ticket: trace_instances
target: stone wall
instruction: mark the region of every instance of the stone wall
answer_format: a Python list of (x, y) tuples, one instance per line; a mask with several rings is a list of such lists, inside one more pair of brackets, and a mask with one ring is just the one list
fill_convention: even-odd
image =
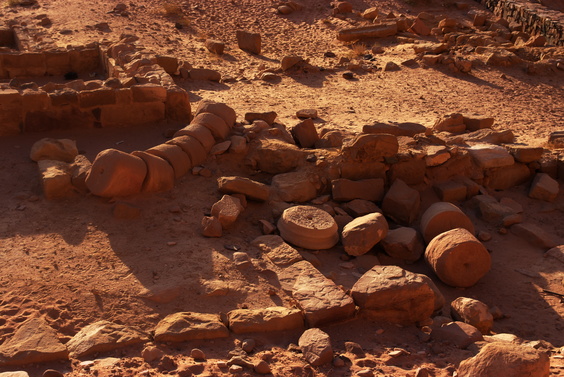
[(496, 14), (510, 22), (514, 22), (523, 25), (524, 31), (531, 34), (540, 34), (546, 36), (548, 44), (560, 45), (564, 45), (564, 13), (552, 10), (540, 4), (521, 0), (476, 0)]

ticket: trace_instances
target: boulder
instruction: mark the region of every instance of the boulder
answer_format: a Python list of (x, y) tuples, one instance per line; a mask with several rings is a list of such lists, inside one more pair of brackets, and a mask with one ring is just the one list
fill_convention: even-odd
[(305, 160), (306, 154), (294, 145), (275, 139), (256, 139), (251, 142), (247, 159), (248, 164), (252, 167), (270, 174), (278, 174), (288, 172), (294, 169)]
[(361, 199), (371, 201), (381, 201), (384, 195), (384, 180), (381, 178), (368, 179), (355, 181), (343, 178), (343, 179), (331, 180), (332, 196), (335, 201), (350, 201), (356, 199)]
[(68, 359), (68, 352), (66, 347), (61, 343), (55, 330), (48, 325), (43, 318), (33, 318), (26, 321), (19, 326), (12, 337), (7, 339), (0, 347), (0, 366), (24, 365)]
[(549, 357), (546, 353), (525, 345), (519, 345), (503, 342), (494, 342), (485, 345), (476, 356), (462, 361), (457, 372), (460, 377), (471, 377), (475, 376), (486, 377), (510, 376), (513, 377), (548, 377), (550, 374), (550, 361)]
[(242, 50), (258, 55), (261, 53), (261, 35), (257, 33), (253, 33), (241, 30), (236, 30), (236, 36), (238, 44), (238, 47)]
[(173, 167), (164, 159), (155, 155), (140, 151), (133, 151), (131, 154), (142, 159), (145, 163), (147, 167), (147, 173), (142, 186), (142, 192), (152, 193), (156, 192), (167, 191), (174, 187), (175, 175)]
[(418, 217), (420, 205), (420, 195), (418, 191), (409, 187), (406, 183), (399, 179), (396, 179), (384, 197), (382, 204), (382, 209), (385, 215), (388, 216), (398, 223), (405, 225), (409, 225)]
[(207, 157), (207, 153), (204, 148), (202, 144), (194, 137), (185, 135), (186, 136), (182, 136), (176, 137), (168, 141), (166, 143), (180, 147), (189, 158), (191, 163), (191, 168), (199, 165), (205, 161)]
[(86, 185), (92, 194), (103, 197), (116, 197), (133, 195), (141, 192), (147, 172), (147, 166), (144, 161), (140, 158), (115, 149), (108, 149), (101, 152), (96, 156), (91, 169), (86, 179)]
[(300, 203), (309, 201), (313, 199), (317, 196), (317, 186), (319, 185), (319, 181), (316, 176), (305, 171), (300, 171), (296, 172), (292, 172), (275, 175), (272, 179), (271, 184), (272, 193), (277, 196), (280, 200), (287, 202), (296, 202)]
[(346, 253), (353, 256), (356, 256), (364, 254), (371, 250), (376, 244), (386, 237), (389, 228), (385, 217), (379, 213), (372, 213), (355, 219), (344, 226), (341, 238)]
[(351, 297), (349, 296), (331, 280), (326, 277), (308, 261), (300, 261), (285, 268), (278, 273), (278, 278), (283, 289), (291, 293), (299, 308), (301, 308), (305, 316), (306, 322), (309, 327), (319, 326), (348, 319), (355, 315), (355, 305)]
[(338, 229), (336, 222), (327, 212), (312, 206), (296, 206), (285, 209), (277, 224), (282, 238), (286, 241), (297, 246), (308, 249), (317, 250), (328, 249), (334, 246), (339, 240)]
[(529, 197), (550, 202), (554, 201), (558, 195), (559, 191), (559, 183), (555, 179), (551, 178), (548, 174), (544, 173), (538, 173), (533, 180), (528, 195)]
[(103, 320), (94, 323), (83, 328), (70, 340), (66, 344), (70, 356), (74, 358), (79, 358), (96, 353), (102, 352), (106, 352), (136, 344), (144, 343), (149, 341), (148, 336), (138, 330)]
[(329, 363), (333, 360), (333, 352), (329, 335), (318, 328), (312, 328), (305, 331), (300, 337), (298, 343), (304, 357), (308, 363), (314, 366), (320, 366)]
[(244, 209), (239, 199), (233, 196), (229, 195), (223, 195), (220, 201), (216, 202), (212, 207), (211, 212), (212, 216), (216, 217), (219, 221), (224, 229), (228, 228), (235, 223), (235, 222)]
[(286, 266), (297, 262), (303, 259), (300, 253), (288, 244), (278, 235), (264, 235), (256, 238), (250, 243), (259, 249), (266, 255), (268, 259), (278, 266)]
[(74, 192), (74, 187), (72, 183), (72, 177), (69, 164), (65, 162), (54, 160), (39, 160), (38, 165), (40, 176), (41, 184), (45, 198), (49, 200), (59, 199), (71, 196)]
[(294, 308), (289, 309), (282, 307), (269, 307), (262, 309), (238, 309), (230, 311), (227, 315), (229, 329), (236, 334), (240, 334), (257, 332), (261, 333), (279, 331), (285, 331), (304, 328), (304, 320), (302, 312), (298, 309)]
[(31, 149), (30, 156), (31, 160), (35, 161), (46, 160), (50, 160), (61, 161), (69, 163), (73, 162), (75, 158), (78, 154), (78, 150), (76, 145), (76, 141), (67, 139), (62, 139), (44, 138), (34, 143)]
[(212, 339), (221, 338), (225, 338), (229, 336), (229, 331), (226, 326), (222, 323), (218, 315), (213, 314), (186, 312), (180, 312), (169, 315), (159, 322), (156, 327), (154, 333), (154, 339), (159, 342), (182, 342), (192, 340)]
[(463, 322), (454, 321), (446, 324), (440, 327), (433, 328), (431, 334), (431, 339), (436, 341), (452, 343), (457, 347), (461, 349), (465, 349), (475, 342), (483, 340), (483, 337), (479, 330), (473, 326)]
[(244, 177), (230, 176), (225, 176), (217, 179), (219, 191), (226, 194), (242, 194), (249, 198), (254, 200), (265, 201), (269, 199), (270, 193), (270, 187), (267, 185)]
[(291, 133), (293, 137), (297, 144), (303, 148), (313, 148), (315, 144), (319, 138), (318, 134), (312, 119), (306, 119), (296, 125), (291, 129)]
[(428, 283), (428, 279), (423, 279), (423, 275), (413, 273), (396, 266), (375, 266), (359, 279), (351, 289), (351, 294), (357, 306), (359, 306), (362, 314), (373, 320), (402, 324), (412, 324), (430, 318), (435, 309), (435, 293)]
[(391, 157), (397, 154), (399, 146), (398, 141), (396, 136), (388, 134), (359, 134), (352, 139), (344, 142), (341, 150), (343, 155), (346, 159), (364, 162), (375, 161), (380, 161), (385, 157)]
[(196, 116), (202, 113), (211, 113), (222, 118), (225, 122), (230, 128), (234, 126), (236, 121), (236, 113), (233, 108), (224, 103), (220, 103), (209, 100), (202, 100), (198, 105), (195, 111), (195, 116)]
[(419, 235), (415, 229), (407, 227), (400, 227), (400, 228), (389, 230), (385, 238), (380, 242), (385, 252), (391, 257), (403, 260), (410, 263), (418, 260), (423, 253), (424, 247)]
[(451, 313), (455, 319), (469, 324), (477, 328), (484, 335), (488, 334), (493, 326), (493, 317), (488, 306), (479, 300), (463, 297), (459, 297), (451, 302)]
[(423, 235), (424, 240), (428, 243), (436, 236), (449, 230), (456, 228), (464, 228), (474, 235), (475, 231), (474, 226), (470, 219), (454, 204), (447, 202), (438, 202), (431, 205), (422, 215), (420, 228)]
[[(202, 125), (206, 127), (212, 134), (215, 139), (219, 141), (225, 140), (228, 136), (231, 130), (231, 129), (225, 122), (222, 118), (214, 114), (205, 112), (199, 114), (192, 120), (191, 124)], [(173, 136), (181, 136), (181, 130)]]
[(491, 258), (487, 250), (468, 230), (461, 228), (456, 228), (440, 234), (431, 240), (426, 249), (425, 254), (425, 259), (440, 279), (446, 284), (456, 287), (464, 288), (469, 287), (477, 283), (489, 270), (491, 266)]
[(170, 143), (164, 143), (166, 144), (161, 144), (146, 150), (146, 153), (154, 155), (159, 157), (167, 161), (172, 167), (174, 171), (175, 178), (179, 178), (185, 175), (191, 168), (193, 166), (189, 156), (180, 146)]

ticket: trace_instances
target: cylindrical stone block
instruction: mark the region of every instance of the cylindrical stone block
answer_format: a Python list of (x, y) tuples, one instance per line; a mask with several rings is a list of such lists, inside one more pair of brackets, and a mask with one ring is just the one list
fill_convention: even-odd
[(178, 145), (166, 144), (161, 144), (146, 150), (147, 153), (155, 155), (162, 158), (168, 162), (172, 167), (175, 174), (175, 178), (179, 178), (186, 174), (190, 170), (192, 166), (191, 161), (189, 157)]
[(166, 191), (172, 189), (174, 186), (175, 175), (173, 167), (164, 159), (155, 155), (140, 151), (133, 151), (131, 154), (142, 159), (147, 164), (147, 174), (143, 183), (142, 192), (149, 192), (147, 193)]
[(215, 140), (211, 132), (208, 128), (203, 125), (192, 123), (191, 124), (180, 130), (175, 133), (174, 137), (185, 136), (191, 136), (197, 139), (203, 146), (206, 152), (209, 152), (215, 144)]
[(211, 113), (200, 113), (192, 120), (191, 124), (199, 124), (204, 126), (209, 129), (216, 140), (220, 140), (222, 141), (226, 139), (230, 132), (230, 128), (221, 117)]
[(117, 197), (133, 195), (141, 192), (142, 186), (147, 173), (147, 167), (144, 161), (140, 158), (124, 152), (114, 149), (108, 149), (100, 152), (96, 157), (85, 182), (88, 189), (95, 195), (103, 197)]
[(286, 241), (297, 246), (313, 250), (329, 249), (335, 245), (339, 239), (337, 222), (326, 212), (313, 206), (295, 206), (285, 210), (282, 215), (277, 224), (282, 238)]
[(432, 239), (425, 251), (425, 259), (440, 279), (446, 284), (456, 287), (469, 287), (475, 284), (490, 270), (491, 264), (491, 258), (487, 250), (468, 230), (461, 228), (455, 228), (439, 235)]
[(420, 227), (424, 240), (428, 243), (436, 236), (442, 233), (455, 228), (464, 228), (474, 235), (475, 231), (474, 226), (470, 219), (454, 204), (447, 202), (437, 202), (430, 206), (424, 213), (421, 219), (421, 223)]
[(196, 117), (201, 113), (211, 113), (216, 115), (222, 118), (226, 123), (230, 127), (234, 127), (236, 120), (236, 115), (235, 110), (223, 103), (218, 103), (208, 100), (202, 100), (198, 105), (195, 112)]
[(181, 148), (190, 158), (193, 167), (198, 165), (202, 163), (206, 160), (207, 156), (207, 152), (199, 141), (195, 138), (191, 136), (187, 136), (182, 136), (176, 137), (168, 141), (167, 140), (167, 144), (175, 145)]

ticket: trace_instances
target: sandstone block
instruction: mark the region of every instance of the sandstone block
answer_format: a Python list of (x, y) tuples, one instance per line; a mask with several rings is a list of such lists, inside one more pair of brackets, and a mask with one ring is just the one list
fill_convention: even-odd
[(211, 210), (212, 216), (217, 217), (221, 224), (224, 229), (229, 227), (234, 224), (238, 217), (244, 209), (239, 199), (233, 196), (229, 195), (223, 195), (222, 199), (214, 204)]
[(435, 191), (439, 197), (441, 201), (446, 202), (457, 202), (464, 201), (468, 196), (468, 187), (465, 183), (458, 181), (448, 181), (439, 183), (432, 185)]
[(533, 147), (518, 145), (511, 145), (507, 147), (516, 161), (527, 164), (532, 162), (539, 161), (542, 157), (545, 148), (539, 147)]
[(54, 160), (68, 162), (73, 162), (75, 158), (78, 154), (78, 150), (76, 145), (76, 141), (68, 139), (60, 139), (44, 138), (34, 143), (31, 149), (30, 156), (31, 160), (35, 161), (44, 160)]
[(253, 54), (259, 55), (261, 52), (261, 35), (257, 33), (253, 33), (241, 30), (237, 30), (236, 35), (239, 49), (249, 52)]
[(488, 129), (492, 127), (495, 121), (494, 117), (489, 117), (476, 114), (463, 114), (463, 121), (468, 131), (476, 131), (482, 129), (488, 128)]
[(343, 144), (341, 151), (345, 157), (350, 159), (364, 162), (373, 161), (380, 161), (382, 158), (394, 156), (398, 152), (399, 144), (396, 136), (388, 134), (360, 134)]
[(551, 178), (548, 174), (544, 173), (538, 173), (533, 180), (528, 195), (529, 197), (550, 202), (554, 201), (558, 195), (559, 191), (559, 183), (555, 179)]
[(105, 197), (127, 196), (140, 193), (147, 173), (147, 166), (141, 158), (113, 149), (108, 149), (101, 152), (96, 156), (89, 174), (86, 179), (86, 185), (90, 191), (95, 195)]
[(221, 74), (219, 71), (211, 69), (201, 68), (191, 68), (189, 71), (190, 78), (193, 80), (212, 81), (216, 82), (220, 82), (221, 80)]
[(60, 161), (46, 160), (40, 160), (38, 164), (43, 192), (46, 199), (53, 200), (67, 197), (73, 194), (73, 187), (71, 178), (72, 178), (69, 164)]
[(262, 201), (268, 200), (270, 193), (270, 187), (267, 185), (244, 177), (230, 176), (225, 176), (218, 179), (218, 187), (220, 192), (228, 194), (237, 193), (242, 194), (251, 199)]
[(286, 143), (276, 139), (254, 139), (249, 146), (249, 152), (247, 158), (247, 163), (252, 167), (271, 174), (276, 174), (288, 172), (294, 169), (304, 161), (306, 156), (305, 153), (294, 145)]
[(301, 56), (291, 55), (287, 55), (289, 56), (284, 56), (281, 60), (280, 64), (280, 68), (284, 71), (286, 71), (291, 68), (304, 61), (302, 57)]
[(486, 195), (479, 195), (472, 198), (472, 203), (477, 206), (479, 216), (485, 221), (493, 224), (498, 225), (502, 224), (504, 218), (516, 214), (515, 210), (511, 207), (506, 206), (499, 203), (497, 201), (494, 197)]
[(230, 330), (236, 334), (240, 334), (258, 332), (262, 333), (269, 332), (299, 329), (304, 327), (304, 320), (303, 315), (299, 309), (290, 309), (282, 307), (269, 307), (262, 309), (238, 309), (230, 311), (227, 315)]
[(364, 18), (370, 20), (374, 20), (378, 15), (378, 8), (376, 7), (372, 7), (363, 11), (361, 15), (363, 19)]
[(382, 38), (392, 36), (398, 33), (398, 26), (397, 22), (385, 22), (385, 23), (374, 25), (360, 27), (356, 27), (343, 29), (338, 32), (337, 39), (341, 41), (352, 41), (364, 38)]
[(209, 100), (202, 100), (198, 105), (195, 112), (195, 117), (201, 113), (211, 113), (222, 118), (229, 127), (234, 127), (236, 120), (236, 114), (234, 109), (223, 103), (219, 103)]
[(317, 189), (318, 179), (313, 175), (304, 171), (300, 171), (298, 172), (292, 172), (275, 175), (272, 179), (271, 184), (271, 191), (281, 200), (287, 202), (296, 202), (300, 203), (309, 201), (313, 199), (317, 196)]
[(489, 270), (491, 266), (491, 257), (486, 249), (468, 230), (461, 228), (456, 228), (440, 234), (431, 240), (426, 249), (425, 254), (425, 259), (440, 279), (446, 284), (456, 287), (469, 287), (477, 283)]
[(342, 233), (342, 243), (347, 254), (355, 256), (364, 254), (371, 250), (376, 244), (386, 237), (389, 228), (385, 217), (379, 213), (372, 213), (355, 219), (344, 226)]
[(525, 222), (526, 223), (516, 224), (511, 227), (511, 231), (516, 235), (523, 238), (533, 246), (537, 246), (546, 249), (550, 249), (557, 246), (558, 244), (555, 236), (538, 226), (534, 224)]
[(278, 227), (281, 237), (286, 241), (297, 246), (308, 249), (317, 250), (328, 249), (334, 246), (339, 240), (338, 229), (336, 222), (328, 213), (315, 207), (302, 205), (291, 207), (285, 210), (278, 222)]
[(401, 224), (408, 225), (412, 223), (418, 216), (420, 205), (420, 195), (418, 191), (411, 188), (400, 179), (396, 179), (386, 194), (382, 204), (382, 209), (385, 214)]
[(226, 44), (220, 41), (207, 39), (205, 42), (205, 46), (208, 50), (209, 51), (214, 54), (221, 55), (224, 53), (225, 45)]
[(307, 362), (314, 366), (320, 366), (329, 363), (333, 360), (333, 352), (329, 335), (317, 328), (313, 328), (305, 331), (301, 336), (298, 342), (298, 344)]
[(91, 168), (92, 164), (85, 155), (77, 155), (73, 162), (70, 166), (71, 178), (71, 182), (73, 186), (82, 192), (89, 192), (85, 182)]
[(142, 186), (142, 192), (146, 192), (151, 193), (165, 191), (172, 189), (174, 187), (175, 173), (173, 168), (168, 161), (156, 155), (140, 151), (135, 151), (130, 154), (132, 155), (141, 158), (147, 166), (147, 173)]
[(211, 131), (206, 126), (192, 122), (192, 123), (180, 130), (175, 133), (174, 137), (185, 136), (189, 136), (193, 137), (199, 141), (202, 145), (207, 154), (211, 150), (215, 143), (214, 137)]
[(279, 280), (283, 289), (290, 292), (297, 303), (304, 313), (308, 327), (312, 327), (344, 320), (353, 317), (355, 310), (355, 306), (353, 300), (331, 280), (327, 278), (309, 262), (303, 260), (283, 269), (278, 275)]
[(256, 120), (262, 120), (266, 122), (270, 125), (272, 125), (277, 117), (277, 113), (273, 111), (269, 111), (271, 112), (250, 112), (245, 114), (245, 120), (250, 123), (254, 122)]
[(25, 113), (29, 112), (34, 111), (46, 110), (50, 104), (50, 100), (48, 94), (43, 91), (38, 91), (26, 89), (21, 94), (22, 108)]
[(165, 104), (162, 102), (135, 102), (137, 103), (102, 106), (101, 111), (100, 121), (103, 127), (118, 127), (132, 125), (139, 125), (155, 123), (165, 119)]
[(184, 136), (175, 137), (166, 143), (180, 147), (189, 158), (191, 163), (191, 167), (199, 165), (205, 161), (207, 157), (207, 153), (204, 148), (202, 144), (195, 138), (191, 136), (184, 135)]
[(176, 145), (170, 144), (164, 143), (166, 144), (160, 144), (145, 151), (148, 153), (157, 156), (167, 161), (172, 167), (174, 171), (175, 178), (179, 178), (185, 175), (192, 167), (192, 163), (189, 157), (182, 148)]
[(154, 340), (161, 342), (180, 342), (194, 340), (225, 338), (229, 336), (229, 331), (226, 326), (222, 323), (218, 315), (201, 313), (185, 312), (180, 312), (169, 315), (159, 322), (156, 327), (154, 333)]
[(498, 190), (505, 190), (515, 186), (517, 186), (530, 180), (531, 174), (530, 170), (525, 164), (519, 163), (515, 163), (515, 164), (498, 168), (486, 169), (485, 171), (484, 186), (491, 189)]
[(464, 123), (462, 114), (454, 113), (452, 114), (446, 115), (437, 120), (434, 125), (433, 128), (438, 131), (444, 131), (454, 133), (461, 133), (466, 130), (466, 126)]
[[(398, 179), (409, 185), (416, 185), (424, 183), (427, 168), (425, 159), (419, 158), (409, 158), (409, 159), (392, 164), (388, 172), (388, 181), (393, 182)], [(439, 167), (447, 165), (452, 159), (449, 159)]]
[(282, 239), (282, 237), (275, 235), (265, 235), (256, 238), (250, 243), (262, 251), (267, 257), (270, 260), (277, 266), (284, 266), (292, 264), (302, 260), (301, 254)]
[(479, 167), (484, 169), (502, 167), (510, 166), (514, 164), (514, 159), (505, 148), (486, 144), (479, 144), (473, 146), (468, 149), (470, 154)]
[(155, 56), (156, 60), (156, 63), (164, 69), (164, 71), (170, 75), (176, 75), (177, 72), (179, 67), (179, 63), (178, 59), (174, 56), (161, 55), (157, 55)]
[(374, 202), (366, 200), (360, 199), (356, 199), (342, 205), (342, 209), (348, 214), (354, 218), (366, 215), (372, 213), (377, 212), (381, 213), (382, 212), (378, 206)]
[(444, 163), (451, 158), (451, 154), (446, 146), (437, 146), (433, 145), (431, 146), (427, 146), (425, 149), (426, 154), (425, 159), (426, 166), (431, 167), (440, 165)]
[(233, 135), (230, 139), (231, 143), (229, 150), (230, 153), (238, 154), (242, 154), (247, 152), (248, 149), (247, 142), (246, 138), (242, 136), (237, 135)]
[(99, 88), (101, 89), (89, 90), (85, 90), (78, 93), (78, 99), (80, 107), (85, 108), (98, 107), (106, 105), (111, 105), (116, 104), (116, 93), (114, 89), (108, 88)]
[(419, 274), (412, 273), (396, 266), (374, 266), (357, 281), (351, 290), (351, 294), (355, 302), (361, 308), (361, 313), (374, 320), (403, 324), (410, 324), (425, 320), (431, 317), (435, 307), (435, 293), (424, 278)]
[(483, 337), (479, 330), (473, 326), (465, 323), (456, 321), (457, 322), (452, 322), (437, 328), (434, 328), (431, 334), (431, 338), (438, 341), (451, 343), (461, 349), (465, 349), (475, 342), (483, 340)]
[(409, 262), (415, 262), (420, 258), (424, 251), (424, 247), (419, 235), (415, 229), (407, 227), (400, 227), (400, 228), (389, 230), (385, 238), (381, 242), (383, 249), (389, 256)]
[(229, 134), (231, 130), (230, 128), (221, 117), (211, 113), (200, 113), (195, 117), (191, 123), (197, 125), (202, 125), (209, 129), (213, 136), (217, 140), (225, 140)]
[(503, 375), (515, 377), (527, 377), (531, 376), (540, 377), (548, 377), (550, 374), (550, 360), (546, 353), (525, 345), (519, 345), (503, 342), (493, 342), (485, 345), (476, 356), (462, 361), (458, 370), (459, 376), (464, 377), (480, 376), (481, 377), (495, 377)]
[(409, 122), (394, 124), (377, 122), (370, 125), (364, 125), (362, 131), (363, 133), (374, 134), (391, 134), (397, 136), (407, 136), (412, 137), (418, 134), (426, 133), (427, 128), (421, 124)]
[(291, 131), (293, 137), (297, 144), (303, 148), (310, 148), (314, 147), (315, 143), (319, 138), (315, 125), (311, 119), (305, 119), (292, 128)]
[(131, 88), (132, 95), (135, 102), (165, 102), (167, 98), (167, 92), (165, 87), (159, 85), (153, 84), (145, 84), (143, 85), (133, 85)]
[(487, 305), (480, 301), (471, 298), (459, 297), (452, 302), (451, 303), (451, 313), (455, 319), (471, 325), (475, 327), (483, 334), (489, 334), (490, 331), (493, 325), (493, 317)]
[(350, 201), (356, 199), (362, 199), (370, 201), (381, 201), (384, 195), (384, 180), (380, 178), (375, 178), (373, 179), (369, 179), (354, 181), (346, 179), (338, 179), (331, 181), (332, 193), (333, 199), (337, 201)]
[(222, 237), (222, 229), (223, 229), (221, 224), (217, 218), (212, 216), (204, 216), (201, 222), (202, 228), (202, 235), (205, 237)]
[(168, 86), (167, 89), (167, 96), (165, 104), (165, 109), (166, 119), (172, 120), (177, 122), (188, 123), (192, 120), (191, 107), (188, 93), (180, 87), (174, 86)]
[(454, 204), (447, 202), (437, 202), (430, 206), (424, 213), (421, 219), (421, 231), (426, 242), (428, 243), (436, 236), (449, 230), (457, 228), (464, 228), (474, 235), (475, 231), (474, 226), (470, 219)]

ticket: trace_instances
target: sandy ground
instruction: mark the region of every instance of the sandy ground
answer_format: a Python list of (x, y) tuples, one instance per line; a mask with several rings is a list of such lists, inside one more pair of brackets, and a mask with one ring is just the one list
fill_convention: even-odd
[[(0, 343), (10, 337), (20, 323), (31, 317), (43, 316), (65, 342), (84, 326), (100, 319), (149, 329), (168, 314), (180, 311), (219, 313), (242, 307), (255, 308), (277, 305), (291, 305), (291, 298), (280, 289), (273, 272), (266, 268), (249, 242), (259, 235), (258, 219), (273, 220), (269, 207), (251, 202), (235, 226), (219, 239), (204, 239), (200, 234), (200, 219), (220, 197), (215, 179), (224, 175), (249, 176), (252, 172), (239, 160), (226, 155), (210, 159), (204, 165), (212, 171), (212, 177), (186, 175), (169, 192), (126, 199), (141, 208), (141, 217), (130, 221), (112, 218), (110, 201), (80, 194), (62, 201), (46, 201), (42, 196), (36, 164), (28, 159), (32, 143), (45, 136), (76, 139), (80, 151), (92, 160), (100, 150), (112, 147), (127, 151), (142, 150), (165, 141), (163, 133), (170, 125), (163, 124), (137, 129), (88, 129), (29, 134), (0, 138)], [(264, 0), (194, 1), (181, 2), (183, 14), (166, 15), (160, 1), (141, 0), (128, 3), (128, 18), (110, 13), (116, 2), (55, 0), (41, 1), (36, 8), (0, 8), (3, 18), (33, 23), (37, 14), (48, 14), (53, 26), (38, 30), (59, 46), (76, 45), (102, 40), (118, 40), (121, 34), (135, 34), (149, 51), (178, 56), (195, 66), (217, 69), (224, 77), (222, 84), (178, 79), (178, 84), (189, 91), (194, 105), (203, 98), (227, 103), (235, 109), (241, 122), (246, 111), (277, 111), (279, 122), (291, 126), (297, 123), (296, 110), (313, 107), (319, 111), (318, 130), (337, 129), (359, 132), (363, 125), (377, 121), (418, 122), (430, 127), (439, 116), (454, 112), (471, 112), (495, 117), (495, 130), (512, 129), (520, 143), (543, 147), (549, 133), (561, 128), (564, 114), (563, 74), (530, 76), (520, 68), (475, 67), (470, 74), (454, 73), (442, 68), (403, 68), (396, 72), (357, 72), (355, 81), (342, 78), (346, 64), (339, 64), (340, 57), (358, 59), (351, 45), (336, 41), (334, 31), (341, 27), (362, 24), (359, 17), (332, 18), (328, 1), (311, 0), (303, 10), (284, 17), (275, 13), (276, 2)], [(495, 322), (494, 333), (512, 333), (527, 340), (545, 340), (556, 348), (564, 346), (563, 299), (542, 293), (542, 288), (564, 293), (564, 266), (543, 256), (543, 249), (528, 244), (511, 232), (504, 234), (476, 217), (471, 209), (462, 204), (478, 229), (490, 232), (494, 238), (485, 244), (493, 257), (492, 271), (474, 287), (462, 290), (449, 287), (435, 280), (448, 301), (460, 296), (472, 297), (499, 308), (507, 316)], [(342, 367), (308, 368), (300, 356), (287, 350), (289, 343), (297, 343), (299, 334), (284, 334), (274, 338), (257, 334), (257, 355), (265, 354), (276, 376), (349, 376), (368, 366), (387, 376), (413, 376), (417, 367), (428, 367), (435, 376), (450, 376), (460, 361), (473, 355), (472, 351), (429, 344), (415, 327), (401, 328), (384, 324), (356, 321), (323, 328), (331, 335), (335, 350), (344, 352), (344, 341), (356, 341), (367, 351), (367, 360)], [(523, 205), (525, 218), (564, 241), (564, 197), (562, 192), (554, 204), (528, 199), (525, 185), (493, 195), (513, 198)], [(381, 11), (415, 15), (422, 10), (471, 22), (467, 11), (461, 11), (448, 2), (352, 0), (356, 12), (377, 5)], [(209, 356), (202, 375), (224, 374), (214, 364), (214, 360), (224, 360), (242, 337), (233, 336), (224, 341), (159, 346), (179, 364), (187, 362), (190, 349), (199, 346)], [(147, 370), (152, 377), (165, 372), (143, 362), (138, 348), (100, 355), (123, 358), (98, 375), (135, 375)], [(344, 251), (340, 247), (316, 254), (320, 270), (348, 290), (356, 278), (340, 266)], [(281, 57), (296, 53), (323, 70), (297, 71), (282, 75), (278, 84), (257, 79), (262, 70), (278, 67)], [(367, 54), (374, 43), (385, 48), (371, 63), (380, 68), (388, 61), (399, 63), (416, 56), (411, 49), (390, 39), (364, 42)], [(262, 33), (263, 55), (249, 55), (236, 47), (235, 32), (238, 28)], [(254, 269), (240, 270), (231, 261), (232, 252), (225, 245), (237, 245), (256, 259)], [(65, 372), (68, 377), (82, 375), (77, 365), (55, 363), (25, 367), (32, 377), (39, 376), (48, 366)], [(148, 292), (179, 288), (181, 294), (170, 303), (160, 304), (147, 299)], [(203, 48), (205, 37), (227, 42), (226, 54), (218, 58)], [(435, 277), (423, 261), (401, 267)], [(564, 376), (564, 362), (553, 354), (551, 374)], [(393, 360), (387, 351), (399, 346), (412, 354)], [(209, 286), (227, 288), (227, 295), (211, 296)], [(102, 33), (93, 26), (106, 21), (112, 31)], [(427, 207), (433, 199), (432, 191), (424, 193)], [(375, 250), (383, 263), (396, 263)], [(479, 4), (469, 1), (470, 9), (482, 9)], [(180, 20), (186, 25), (182, 30), (174, 27)], [(66, 28), (74, 32), (69, 35), (58, 33)], [(269, 176), (253, 176), (268, 183)], [(354, 271), (361, 272), (364, 267), (356, 263)], [(325, 52), (333, 52), (337, 57), (326, 57)]]

